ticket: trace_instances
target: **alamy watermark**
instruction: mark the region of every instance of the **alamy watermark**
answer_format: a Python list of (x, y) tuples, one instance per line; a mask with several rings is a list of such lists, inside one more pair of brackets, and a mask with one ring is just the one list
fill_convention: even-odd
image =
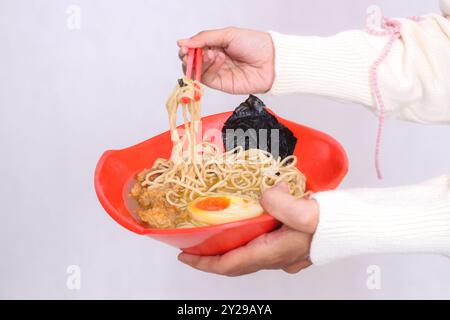
[(69, 5), (66, 9), (67, 18), (66, 19), (66, 27), (70, 30), (80, 30), (81, 28), (81, 9), (78, 5), (72, 4), (73, 5)]
[[(238, 146), (244, 146), (248, 149), (258, 149), (270, 152), (275, 158), (279, 158), (279, 148), (280, 144), (279, 133), (279, 129), (260, 129), (257, 131), (251, 128), (246, 130), (240, 129), (226, 129), (225, 133), (226, 149), (230, 150)], [(270, 134), (270, 145), (268, 138)]]
[(67, 267), (66, 272), (67, 275), (66, 284), (67, 289), (72, 290), (80, 290), (81, 288), (81, 270), (80, 266), (76, 265), (71, 265)]
[[(257, 130), (252, 128), (244, 130), (245, 129), (228, 129), (223, 133), (220, 129), (210, 128), (203, 132), (200, 124), (196, 136), (197, 144), (197, 151), (200, 156), (196, 157), (196, 161), (203, 161), (202, 156), (202, 152), (206, 146), (198, 142), (204, 142), (208, 145), (213, 145), (221, 153), (227, 150), (229, 151), (235, 148), (240, 147), (245, 150), (252, 149), (257, 149), (271, 153), (275, 159), (279, 158), (280, 152), (280, 134), (279, 129), (259, 129)], [(219, 158), (216, 161), (233, 162), (237, 161), (232, 152)], [(185, 135), (186, 131), (182, 128), (178, 128), (177, 131), (180, 141), (183, 141), (182, 137)], [(181, 149), (185, 152), (189, 152), (189, 139), (186, 139)], [(224, 147), (223, 141), (225, 141), (225, 145)]]
[(382, 10), (379, 6), (375, 5), (370, 5), (366, 10), (366, 27), (369, 28), (373, 30), (382, 30), (383, 15)]
[(368, 275), (367, 279), (366, 280), (366, 285), (367, 289), (372, 290), (381, 290), (381, 268), (377, 265), (371, 265), (367, 267), (366, 271)]

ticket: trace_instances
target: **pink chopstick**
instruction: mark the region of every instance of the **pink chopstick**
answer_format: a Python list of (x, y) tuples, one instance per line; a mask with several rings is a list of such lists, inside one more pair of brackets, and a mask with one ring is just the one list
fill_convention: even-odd
[[(192, 79), (192, 75), (194, 72), (194, 76), (193, 80), (198, 81), (196, 82), (201, 82), (202, 69), (203, 57), (203, 52), (202, 48), (190, 48), (188, 52), (188, 56), (186, 70), (186, 76), (188, 79)], [(198, 102), (201, 98), (200, 91), (196, 90), (194, 100)], [(182, 98), (182, 102), (186, 104), (189, 103), (190, 99), (186, 97)], [(197, 85), (198, 89), (201, 89), (198, 87)]]

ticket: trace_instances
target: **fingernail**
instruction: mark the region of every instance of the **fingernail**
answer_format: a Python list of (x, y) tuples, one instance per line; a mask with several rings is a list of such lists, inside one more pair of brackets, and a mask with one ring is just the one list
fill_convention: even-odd
[(193, 255), (187, 254), (183, 252), (178, 255), (178, 260), (183, 263), (188, 264), (193, 260)]
[(282, 181), (280, 182), (275, 185), (275, 189), (278, 190), (285, 192), (288, 192), (289, 190), (288, 184), (286, 182)]
[(285, 181), (281, 181), (279, 182), (274, 186), (277, 188), (283, 188), (287, 187), (287, 185)]

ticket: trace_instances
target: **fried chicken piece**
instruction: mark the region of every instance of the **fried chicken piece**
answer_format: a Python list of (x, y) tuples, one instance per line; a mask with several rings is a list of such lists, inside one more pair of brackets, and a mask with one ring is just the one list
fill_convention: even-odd
[(171, 189), (159, 187), (148, 188), (142, 186), (140, 182), (137, 182), (133, 187), (130, 193), (131, 196), (137, 200), (140, 206), (137, 210), (140, 219), (148, 224), (153, 228), (166, 229), (175, 228), (180, 222), (188, 221), (189, 215), (186, 210), (183, 210), (170, 204), (166, 198), (166, 193)]
[[(130, 195), (137, 200), (141, 208), (147, 209), (151, 206), (152, 202), (152, 197), (156, 195), (151, 192), (147, 192), (147, 187), (142, 185), (148, 173), (149, 173), (154, 169), (146, 169), (136, 175), (136, 179), (137, 181), (132, 188), (130, 192)], [(155, 174), (150, 177), (151, 182), (159, 175)], [(155, 190), (159, 190), (162, 188), (154, 189)]]

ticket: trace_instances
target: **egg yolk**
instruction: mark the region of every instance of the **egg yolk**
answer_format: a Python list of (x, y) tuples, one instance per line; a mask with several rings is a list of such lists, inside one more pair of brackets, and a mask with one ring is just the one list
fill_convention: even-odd
[(195, 207), (201, 210), (210, 211), (216, 211), (226, 209), (230, 204), (230, 199), (229, 199), (225, 197), (209, 197), (202, 199), (195, 204)]

